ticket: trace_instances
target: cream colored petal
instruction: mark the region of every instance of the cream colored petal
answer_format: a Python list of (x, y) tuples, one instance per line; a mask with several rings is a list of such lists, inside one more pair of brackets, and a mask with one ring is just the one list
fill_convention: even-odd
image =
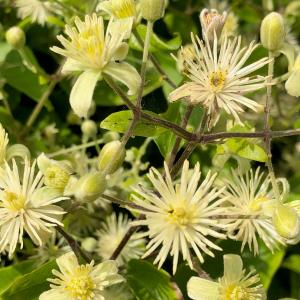
[(69, 58), (67, 58), (65, 63), (64, 64), (62, 68), (62, 73), (65, 74), (71, 74), (69, 73), (84, 71), (84, 68), (82, 64), (81, 64), (77, 61), (73, 59)]
[(110, 76), (116, 80), (121, 82), (128, 87), (128, 95), (132, 95), (136, 94), (141, 84), (141, 78), (139, 74), (134, 67), (133, 67), (129, 64), (124, 62), (120, 63), (117, 63), (111, 62), (104, 68), (103, 73), (104, 73)]
[(243, 263), (241, 257), (238, 255), (230, 254), (228, 254), (223, 256), (224, 264), (224, 279), (225, 277), (227, 282), (232, 282), (237, 280), (241, 278), (242, 276), (243, 267)]
[[(34, 191), (34, 192), (31, 197), (31, 201), (30, 202), (31, 206), (37, 208), (54, 203), (59, 202), (60, 199), (63, 200), (64, 198), (59, 198), (63, 195), (62, 194), (61, 190), (50, 187), (45, 186)], [(57, 201), (55, 200), (56, 198), (57, 200)]]
[(39, 296), (39, 300), (54, 300), (52, 299), (61, 300), (70, 300), (70, 298), (68, 294), (59, 289), (52, 289), (43, 293)]
[(82, 73), (78, 78), (72, 89), (70, 96), (70, 103), (73, 110), (79, 117), (87, 117), (88, 112), (92, 102), (93, 93), (97, 83), (101, 76), (101, 72), (92, 70), (87, 70)]
[(122, 35), (123, 39), (127, 39), (129, 38), (131, 34), (132, 28), (134, 22), (134, 18), (132, 17), (128, 17), (130, 18), (118, 19), (113, 20), (115, 21), (110, 21), (107, 28), (107, 32), (112, 36)]
[(289, 95), (296, 97), (299, 97), (300, 95), (300, 84), (299, 86), (300, 78), (300, 71), (296, 70), (294, 71), (293, 71), (291, 75), (287, 81), (286, 82), (285, 87)]
[(74, 252), (69, 252), (65, 254), (56, 259), (56, 261), (59, 267), (60, 271), (64, 274), (71, 274), (73, 273), (75, 268), (78, 267), (78, 261)]
[(102, 2), (101, 2), (97, 5), (96, 10), (96, 11), (100, 12), (103, 11), (110, 15), (112, 15), (112, 6), (111, 1), (104, 1)]
[(124, 42), (124, 43), (121, 44), (118, 49), (117, 48), (114, 54), (113, 53), (112, 60), (115, 61), (123, 61), (127, 56), (129, 48), (128, 44)]
[(192, 277), (188, 282), (187, 287), (188, 295), (191, 299), (196, 300), (218, 300), (219, 298), (219, 294), (218, 290), (219, 288), (219, 284), (215, 282), (204, 279), (197, 277)]

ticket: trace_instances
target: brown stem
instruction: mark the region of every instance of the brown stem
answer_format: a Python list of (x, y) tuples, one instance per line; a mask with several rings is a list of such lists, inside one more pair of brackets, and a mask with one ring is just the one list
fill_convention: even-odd
[(62, 227), (58, 226), (55, 226), (56, 230), (63, 236), (73, 251), (79, 260), (81, 256), (85, 261), (85, 262), (89, 263), (91, 262), (91, 258), (82, 250), (74, 238), (67, 233)]
[[(179, 150), (182, 139), (181, 137), (177, 136), (174, 146), (169, 157), (168, 164), (168, 168), (171, 169), (173, 165), (176, 158), (176, 156)], [(186, 129), (186, 127), (188, 123), (188, 121), (192, 113), (194, 107), (192, 106), (188, 106), (184, 117), (181, 126), (182, 128)]]

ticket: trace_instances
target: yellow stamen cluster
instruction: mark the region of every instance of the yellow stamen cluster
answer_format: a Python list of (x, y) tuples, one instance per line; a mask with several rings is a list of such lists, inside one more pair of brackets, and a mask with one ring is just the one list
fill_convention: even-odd
[(112, 1), (112, 11), (116, 18), (121, 19), (123, 19), (136, 16), (136, 10), (135, 1), (133, 0), (116, 0)]
[(25, 208), (25, 197), (12, 192), (6, 191), (4, 193), (4, 198), (2, 203), (1, 206), (6, 208), (14, 212), (19, 212)]
[(222, 90), (224, 86), (226, 78), (227, 73), (228, 72), (219, 70), (220, 71), (215, 71), (210, 74), (209, 80), (211, 88), (214, 92), (218, 92)]

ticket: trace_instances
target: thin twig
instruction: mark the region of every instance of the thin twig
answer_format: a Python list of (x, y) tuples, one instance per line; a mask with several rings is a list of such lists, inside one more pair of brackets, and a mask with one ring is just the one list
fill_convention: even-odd
[(23, 133), (25, 133), (30, 130), (30, 129), (36, 120), (43, 107), (54, 89), (56, 85), (61, 79), (61, 72), (62, 66), (60, 66), (57, 70), (53, 76), (51, 76), (52, 79), (48, 87), (42, 95), (34, 109), (32, 113), (28, 119), (25, 125), (25, 128)]
[[(279, 200), (280, 196), (280, 194), (276, 179), (272, 162), (271, 142), (270, 123), (270, 113), (272, 102), (272, 85), (268, 84), (267, 88), (267, 94), (265, 107), (264, 128), (264, 138), (266, 151), (268, 158), (266, 164), (268, 168), (269, 174), (276, 198)], [(268, 83), (269, 83), (273, 82), (272, 81), (274, 70), (274, 56), (273, 56), (271, 51), (269, 51), (269, 56), (270, 60), (268, 66)]]
[(79, 260), (81, 256), (87, 263), (89, 263), (91, 262), (91, 258), (82, 250), (74, 238), (67, 233), (62, 227), (58, 226), (55, 226), (56, 230), (63, 236), (73, 251)]
[[(162, 76), (163, 80), (165, 80), (172, 88), (176, 88), (177, 87), (176, 83), (172, 81), (172, 80), (161, 67), (159, 63), (153, 54), (150, 53), (149, 56), (149, 58), (154, 66), (160, 74)], [(144, 48), (144, 43), (142, 39), (136, 29), (133, 32), (136, 39), (142, 48)]]
[[(168, 162), (168, 168), (171, 169), (173, 165), (176, 158), (176, 156), (179, 150), (182, 139), (181, 137), (177, 136), (176, 140), (175, 141), (174, 146), (169, 157)], [(187, 125), (191, 115), (194, 107), (192, 106), (188, 106), (186, 110), (186, 112), (182, 122), (181, 127), (185, 129)]]

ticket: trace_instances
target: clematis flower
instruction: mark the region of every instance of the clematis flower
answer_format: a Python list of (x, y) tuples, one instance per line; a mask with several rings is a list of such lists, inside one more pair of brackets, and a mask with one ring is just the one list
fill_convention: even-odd
[(73, 87), (70, 96), (70, 104), (75, 113), (80, 117), (87, 117), (88, 111), (91, 106), (94, 90), (98, 81), (102, 79), (104, 74), (108, 75), (126, 85), (129, 89), (128, 94), (132, 95), (136, 93), (141, 81), (139, 74), (134, 67), (127, 63), (123, 62), (127, 55), (128, 51), (128, 46), (124, 41), (129, 35), (131, 28), (124, 24), (123, 20), (110, 20), (105, 31), (103, 18), (94, 14), (91, 16), (86, 16), (84, 22), (77, 17), (75, 19), (75, 28), (66, 24), (66, 33), (70, 39), (69, 40), (60, 34), (57, 38), (65, 48), (53, 47), (49, 48), (55, 52), (66, 57), (67, 59), (62, 69), (62, 73), (68, 74), (76, 72), (80, 74)]
[(192, 277), (189, 281), (187, 287), (189, 297), (194, 300), (235, 300), (239, 299), (248, 300), (262, 300), (266, 299), (266, 294), (260, 281), (259, 275), (252, 271), (245, 275), (245, 270), (243, 270), (243, 263), (240, 256), (232, 254), (223, 255), (224, 261), (224, 275), (215, 282), (213, 281), (197, 277)]

